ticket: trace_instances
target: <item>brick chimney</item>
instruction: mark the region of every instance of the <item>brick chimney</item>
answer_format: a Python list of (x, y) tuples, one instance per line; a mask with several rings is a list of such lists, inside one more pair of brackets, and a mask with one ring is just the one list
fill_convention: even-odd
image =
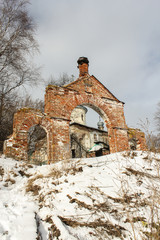
[(88, 74), (88, 70), (89, 62), (88, 58), (84, 57), (80, 57), (77, 62), (78, 63), (79, 73), (79, 77), (83, 76), (87, 74)]

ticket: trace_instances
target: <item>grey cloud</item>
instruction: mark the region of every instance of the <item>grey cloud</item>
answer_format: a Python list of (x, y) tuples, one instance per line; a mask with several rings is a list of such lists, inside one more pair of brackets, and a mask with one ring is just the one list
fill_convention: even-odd
[(160, 0), (154, 0), (136, 1), (116, 0), (112, 1), (106, 0), (63, 0), (59, 1), (53, 0), (37, 0), (32, 2), (30, 9), (33, 16), (37, 21), (38, 26), (37, 37), (40, 47), (41, 55), (34, 59), (44, 66), (42, 73), (44, 78), (48, 78), (52, 74), (57, 77), (61, 73), (66, 72), (70, 75), (73, 74), (78, 78), (77, 60), (81, 56), (88, 56), (90, 63), (89, 72), (94, 75), (112, 92), (121, 100), (126, 102), (125, 110), (126, 114), (126, 121), (132, 125), (137, 123), (139, 116), (145, 119), (148, 115), (152, 121), (156, 103), (160, 100), (159, 94), (160, 84), (159, 78), (160, 76), (160, 16), (159, 12), (160, 6)]

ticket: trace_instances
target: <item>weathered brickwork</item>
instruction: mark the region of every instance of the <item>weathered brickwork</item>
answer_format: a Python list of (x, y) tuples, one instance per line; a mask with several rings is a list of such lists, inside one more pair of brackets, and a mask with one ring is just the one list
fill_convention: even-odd
[(52, 136), (50, 132), (53, 128), (51, 119), (46, 116), (38, 110), (27, 108), (23, 108), (18, 111), (14, 116), (13, 129), (13, 133), (11, 138), (4, 142), (4, 154), (7, 156), (12, 157), (18, 160), (27, 160), (28, 158), (27, 153), (28, 143), (27, 139), (28, 135), (28, 132), (31, 127), (35, 125), (39, 125), (44, 128), (47, 134), (47, 143), (48, 161), (52, 161), (50, 160), (53, 159), (52, 152)]
[(128, 133), (129, 143), (132, 144), (133, 149), (140, 150), (144, 151), (147, 150), (147, 146), (144, 132), (143, 132), (139, 129), (128, 128)]
[[(4, 148), (4, 153), (18, 159), (27, 159), (27, 134), (30, 128), (31, 127), (38, 124), (44, 128), (47, 134), (47, 148), (48, 162), (50, 162), (71, 157), (69, 127), (70, 129), (71, 114), (74, 108), (80, 105), (88, 106), (98, 113), (104, 121), (108, 130), (108, 139), (111, 153), (127, 150), (129, 150), (128, 132), (128, 128), (125, 122), (124, 111), (124, 103), (120, 101), (102, 84), (93, 76), (89, 75), (88, 70), (88, 58), (81, 58), (78, 60), (79, 78), (75, 81), (65, 86), (61, 87), (50, 85), (46, 88), (45, 99), (45, 109), (44, 113), (31, 109), (22, 109), (15, 114), (13, 126), (13, 133), (12, 138), (6, 141)], [(140, 132), (138, 136), (139, 140), (139, 149), (146, 149), (145, 139)]]

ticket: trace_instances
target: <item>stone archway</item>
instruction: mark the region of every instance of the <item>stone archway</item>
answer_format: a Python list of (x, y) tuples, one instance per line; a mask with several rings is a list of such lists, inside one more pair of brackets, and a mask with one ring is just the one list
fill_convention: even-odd
[(82, 58), (79, 64), (80, 74), (79, 78), (75, 81), (67, 85), (62, 87), (52, 86), (48, 86), (46, 90), (45, 101), (45, 111), (52, 119), (54, 127), (53, 140), (54, 138), (54, 147), (57, 151), (54, 151), (54, 159), (62, 158), (60, 159), (71, 158), (70, 151), (69, 126), (71, 113), (76, 106), (81, 105), (87, 105), (95, 110), (104, 120), (108, 130), (109, 137), (109, 141), (110, 149), (111, 153), (120, 151), (129, 150), (128, 138), (127, 133), (127, 126), (125, 122), (124, 113), (124, 103), (120, 101), (106, 88), (93, 76), (90, 76), (87, 71), (88, 69), (88, 63), (84, 60)]

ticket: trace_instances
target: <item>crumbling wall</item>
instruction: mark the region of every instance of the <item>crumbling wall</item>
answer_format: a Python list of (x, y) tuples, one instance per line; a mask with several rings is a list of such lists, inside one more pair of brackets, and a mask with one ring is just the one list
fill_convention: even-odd
[[(39, 124), (46, 129), (47, 133), (48, 151), (48, 158), (50, 162), (71, 157), (69, 128), (70, 124), (70, 117), (74, 108), (79, 105), (85, 105), (94, 109), (103, 118), (108, 130), (108, 139), (111, 153), (119, 151), (127, 150), (129, 149), (127, 132), (127, 128), (124, 117), (123, 108), (123, 103), (118, 100), (101, 84), (93, 76), (89, 81), (90, 85), (88, 90), (88, 81), (85, 76), (84, 78), (78, 80), (72, 84), (66, 87), (48, 86), (46, 90), (45, 99), (45, 112), (44, 114), (31, 109), (22, 109), (15, 114), (14, 120), (12, 141), (13, 145), (11, 148), (5, 147), (4, 152), (7, 156), (12, 156), (18, 159), (27, 159), (27, 133), (30, 127), (36, 124)], [(85, 90), (86, 85), (87, 89)]]
[[(110, 151), (111, 153), (119, 151), (129, 150), (127, 131), (127, 127), (125, 122), (123, 105), (125, 105), (114, 97), (94, 76), (86, 76), (80, 78), (74, 82), (64, 87), (50, 86), (46, 89), (45, 100), (45, 113), (51, 117), (55, 121), (59, 120), (63, 122), (61, 126), (63, 129), (63, 123), (66, 122), (65, 127), (65, 132), (69, 131), (69, 123), (71, 114), (74, 108), (80, 105), (88, 106), (95, 110), (103, 119), (106, 125), (108, 130)], [(66, 147), (63, 150), (65, 156), (70, 157), (70, 151), (68, 152), (69, 145), (69, 141), (65, 143)], [(57, 141), (56, 139), (56, 148), (58, 152), (60, 147), (57, 142), (61, 141), (59, 136)], [(67, 137), (68, 132), (65, 136)]]
[[(25, 108), (22, 109), (17, 112), (14, 117), (13, 130), (13, 134), (11, 138), (4, 143), (4, 154), (7, 156), (13, 157), (19, 160), (28, 160), (27, 151), (27, 135), (30, 128), (35, 125), (39, 125), (44, 128), (47, 134), (47, 153), (48, 163), (63, 159), (67, 159), (71, 157), (70, 135), (69, 128), (70, 128), (71, 116), (73, 109), (80, 105), (88, 106), (97, 112), (105, 122), (108, 132), (108, 140), (111, 153), (122, 151), (130, 149), (128, 138), (128, 128), (125, 121), (124, 112), (124, 103), (120, 101), (102, 84), (93, 76), (90, 76), (88, 72), (88, 64), (89, 62), (87, 58), (82, 57), (78, 61), (78, 67), (80, 72), (79, 77), (77, 80), (65, 86), (61, 87), (50, 85), (46, 88), (45, 99), (45, 109), (43, 114), (37, 110)], [(145, 150), (145, 139), (143, 133), (139, 131), (136, 134), (138, 140), (137, 145), (138, 150)]]
[(14, 115), (13, 128), (13, 133), (11, 137), (7, 140), (5, 141), (4, 146), (4, 151), (3, 149), (4, 154), (8, 157), (12, 157), (18, 160), (28, 160), (28, 156), (27, 152), (28, 148), (28, 132), (31, 127), (35, 125), (39, 125), (45, 129), (47, 134), (47, 150), (48, 160), (49, 162), (52, 158), (52, 144), (50, 140), (52, 137), (50, 133), (48, 132), (52, 130), (52, 121), (46, 116), (38, 110), (33, 109), (29, 108), (22, 108)]
[(133, 150), (139, 150), (146, 151), (147, 149), (146, 139), (145, 136), (144, 132), (139, 129), (129, 128), (128, 129), (128, 136), (130, 147)]

